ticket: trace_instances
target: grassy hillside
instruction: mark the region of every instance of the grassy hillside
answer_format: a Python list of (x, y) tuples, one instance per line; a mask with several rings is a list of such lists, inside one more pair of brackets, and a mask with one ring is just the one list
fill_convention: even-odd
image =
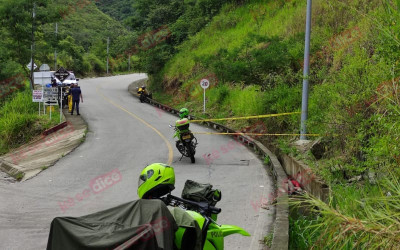
[[(125, 29), (122, 24), (100, 11), (92, 1), (80, 0), (66, 0), (50, 1), (36, 1), (35, 44), (35, 62), (38, 66), (46, 62), (54, 70), (54, 50), (57, 49), (57, 67), (62, 66), (80, 75), (90, 74), (95, 75), (103, 74), (106, 70), (106, 50), (107, 37), (110, 37), (110, 57), (114, 56), (128, 48), (133, 41), (133, 34)], [(32, 102), (30, 87), (25, 87), (29, 73), (26, 67), (31, 52), (28, 48), (31, 44), (31, 18), (32, 2), (27, 0), (16, 1), (6, 0), (0, 4), (0, 13), (2, 25), (0, 31), (2, 38), (0, 44), (0, 155), (27, 142), (51, 126), (59, 122), (58, 112), (54, 114), (51, 121), (45, 116), (39, 116), (37, 112), (38, 104)], [(125, 56), (118, 59), (110, 59), (110, 72), (127, 71), (129, 62)], [(55, 31), (55, 22), (58, 22), (58, 33), (56, 38)]]
[[(307, 162), (312, 168), (333, 190), (333, 208), (316, 202), (309, 206), (319, 206), (326, 214), (321, 217), (292, 222), (298, 229), (291, 234), (308, 237), (309, 243), (301, 243), (306, 250), (314, 244), (318, 235), (311, 229), (307, 231), (304, 227), (311, 224), (329, 225), (319, 242), (323, 247), (326, 242), (352, 248), (358, 240), (375, 247), (380, 243), (391, 245), (398, 234), (388, 239), (381, 230), (392, 220), (399, 223), (394, 216), (398, 208), (394, 200), (388, 200), (386, 193), (398, 193), (399, 161), (400, 114), (399, 71), (400, 2), (385, 0), (344, 0), (338, 1), (314, 0), (311, 43), (311, 64), (308, 132), (320, 134), (319, 151), (300, 154), (290, 145), (298, 136), (271, 137), (259, 137), (263, 141), (275, 145), (283, 151)], [(178, 52), (166, 64), (160, 73), (151, 76), (152, 89), (158, 90), (155, 97), (177, 108), (185, 106), (197, 115), (216, 118), (301, 111), (301, 99), (306, 1), (293, 0), (289, 1), (249, 1), (245, 4), (227, 4), (202, 31), (192, 36), (177, 48)], [(300, 123), (300, 115), (235, 122), (227, 123), (238, 129), (243, 129), (254, 123), (263, 121), (269, 133), (289, 133), (298, 134)], [(354, 217), (370, 222), (369, 226), (377, 228), (375, 233), (360, 227), (356, 232), (345, 225), (347, 219)], [(212, 86), (207, 91), (207, 113), (202, 115), (202, 91), (198, 82), (205, 77), (212, 78)], [(379, 226), (372, 222), (382, 213), (391, 214)], [(367, 205), (356, 202), (374, 197)], [(385, 200), (386, 207), (376, 205), (379, 199)], [(340, 237), (333, 238), (338, 229)], [(343, 220), (334, 220), (340, 215)], [(319, 230), (325, 230), (323, 226), (318, 226)]]
[(12, 89), (6, 93), (0, 96), (0, 155), (1, 155), (28, 142), (33, 138), (41, 134), (45, 130), (59, 123), (60, 119), (59, 113), (56, 109), (53, 113), (51, 121), (48, 115), (38, 115), (38, 103), (32, 103), (32, 93), (29, 87), (27, 80), (20, 77), (13, 80), (17, 82), (20, 90)]
[[(96, 7), (95, 2), (89, 1), (77, 0), (61, 0), (57, 2), (58, 12), (61, 18), (58, 22), (58, 34), (56, 39), (55, 32), (55, 24), (49, 24), (43, 27), (44, 33), (44, 40), (37, 45), (37, 49), (40, 53), (37, 58), (40, 63), (47, 63), (52, 66), (54, 58), (54, 47), (56, 47), (58, 52), (58, 65), (63, 66), (82, 75), (90, 73), (102, 74), (106, 69), (107, 47), (107, 38), (110, 37), (110, 55), (111, 57), (121, 53), (125, 49), (133, 42), (133, 33), (128, 31), (122, 24), (101, 11)], [(127, 58), (122, 58), (118, 61), (114, 60), (110, 60), (110, 72), (127, 70)]]
[(120, 21), (124, 21), (127, 18), (133, 14), (133, 6), (134, 0), (96, 0), (96, 4), (101, 11), (110, 16), (116, 20)]
[[(310, 133), (321, 133), (325, 149), (318, 161), (324, 164), (315, 164), (315, 171), (328, 182), (351, 178), (366, 171), (378, 168), (382, 161), (393, 165), (393, 155), (400, 154), (393, 143), (398, 131), (398, 123), (394, 122), (396, 111), (397, 89), (392, 89), (391, 80), (398, 70), (397, 63), (385, 54), (389, 46), (396, 45), (396, 38), (384, 33), (385, 10), (379, 1), (352, 1), (331, 3), (326, 1), (314, 1), (313, 18), (311, 73), (310, 78), (311, 87), (308, 129)], [(234, 5), (226, 5), (221, 14), (215, 17), (208, 27), (181, 45), (178, 52), (166, 65), (160, 75), (163, 79), (162, 86), (166, 92), (174, 95), (172, 100), (160, 93), (159, 98), (169, 101), (176, 106), (188, 105), (194, 112), (200, 113), (202, 106), (202, 95), (198, 95), (200, 88), (198, 81), (204, 76), (214, 74), (218, 80), (217, 86), (207, 91), (208, 101), (207, 117), (218, 117), (252, 115), (301, 111), (302, 65), (304, 43), (305, 1), (254, 1), (249, 4), (238, 7)], [(264, 120), (271, 133), (299, 133), (299, 116)], [(386, 121), (391, 129), (376, 125), (377, 119), (381, 122)], [(243, 122), (235, 125), (239, 128), (247, 125)], [(288, 141), (292, 138), (271, 138)], [(310, 160), (317, 160), (314, 156)], [(333, 168), (340, 165), (339, 169)]]

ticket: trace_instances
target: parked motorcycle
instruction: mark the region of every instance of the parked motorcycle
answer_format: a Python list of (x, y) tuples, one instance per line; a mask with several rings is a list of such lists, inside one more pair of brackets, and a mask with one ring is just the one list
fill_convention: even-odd
[[(240, 227), (233, 225), (219, 225), (217, 222), (217, 215), (222, 212), (220, 208), (215, 207), (216, 203), (222, 199), (222, 194), (220, 190), (213, 190), (211, 184), (202, 184), (189, 180), (186, 181), (182, 194), (182, 198), (171, 195), (171, 191), (175, 189), (175, 176), (173, 167), (159, 163), (155, 163), (146, 167), (142, 172), (139, 178), (138, 194), (141, 199), (160, 199), (168, 206), (175, 207), (180, 212), (188, 214), (190, 219), (195, 221), (198, 227), (195, 233), (188, 233), (188, 228), (184, 226), (188, 224), (188, 220), (183, 220), (181, 224), (179, 220), (184, 216), (180, 213), (173, 213), (176, 221), (179, 227), (175, 234), (175, 246), (179, 249), (191, 249), (220, 250), (224, 250), (224, 237), (233, 234), (240, 234), (244, 236), (250, 236), (250, 234)], [(201, 231), (201, 236), (197, 236), (199, 231)], [(200, 240), (201, 244), (198, 244)]]
[(153, 163), (142, 170), (138, 182), (138, 195), (140, 199), (122, 204), (105, 210), (78, 217), (67, 216), (54, 218), (50, 226), (50, 230), (46, 249), (51, 250), (88, 249), (111, 249), (120, 250), (127, 249), (170, 250), (174, 249), (183, 250), (224, 250), (224, 237), (236, 233), (245, 236), (251, 235), (243, 229), (234, 225), (218, 225), (217, 216), (222, 210), (214, 206), (222, 199), (222, 192), (217, 189), (213, 190), (211, 184), (201, 184), (190, 180), (186, 181), (181, 198), (171, 195), (171, 193), (175, 188), (175, 175), (173, 167), (160, 163)]
[[(202, 241), (202, 249), (207, 250), (224, 250), (224, 237), (228, 236), (232, 234), (240, 234), (244, 236), (251, 236), (248, 232), (241, 228), (237, 226), (233, 225), (221, 225), (216, 222), (217, 214), (221, 213), (221, 209), (216, 207), (211, 206), (206, 202), (196, 202), (177, 197), (169, 194), (165, 197), (161, 198), (167, 206), (168, 205), (185, 209), (188, 214), (194, 218), (201, 227), (203, 243)], [(175, 243), (179, 249), (181, 249), (182, 243), (182, 239), (184, 232), (184, 228), (179, 228), (175, 235)]]
[(147, 98), (152, 98), (152, 94), (149, 94), (147, 91), (145, 86), (141, 86), (143, 87), (137, 88), (137, 94), (138, 92), (140, 102), (142, 103), (147, 101)]
[(176, 126), (169, 125), (170, 128), (174, 128), (175, 132), (174, 137), (178, 139), (176, 142), (176, 146), (178, 150), (182, 155), (180, 161), (183, 157), (183, 156), (188, 157), (191, 159), (191, 163), (195, 163), (195, 156), (197, 144), (198, 144), (197, 139), (189, 129), (189, 120), (185, 118), (186, 119), (176, 121)]

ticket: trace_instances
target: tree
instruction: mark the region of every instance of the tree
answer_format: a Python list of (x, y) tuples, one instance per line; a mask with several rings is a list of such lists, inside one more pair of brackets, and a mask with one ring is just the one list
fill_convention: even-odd
[[(7, 50), (8, 54), (6, 59), (4, 60), (17, 62), (28, 75), (28, 69), (24, 66), (30, 61), (31, 53), (31, 47), (33, 34), (37, 33), (41, 33), (41, 26), (44, 24), (56, 21), (60, 18), (55, 9), (56, 7), (48, 0), (0, 0), (0, 13), (2, 41), (1, 45)], [(32, 14), (35, 5), (35, 19)]]

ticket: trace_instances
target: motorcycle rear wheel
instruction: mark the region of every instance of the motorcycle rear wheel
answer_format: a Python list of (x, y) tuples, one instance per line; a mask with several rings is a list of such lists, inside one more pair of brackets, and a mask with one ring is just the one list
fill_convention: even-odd
[(191, 144), (186, 145), (187, 147), (188, 153), (191, 160), (191, 163), (195, 163), (195, 159), (193, 150), (192, 149)]

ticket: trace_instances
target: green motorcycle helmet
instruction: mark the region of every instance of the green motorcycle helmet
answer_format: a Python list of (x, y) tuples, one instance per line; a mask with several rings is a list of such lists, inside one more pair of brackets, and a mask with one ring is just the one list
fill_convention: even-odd
[(143, 169), (139, 177), (138, 186), (138, 192), (139, 198), (144, 199), (158, 198), (164, 195), (169, 193), (175, 189), (175, 178), (174, 169), (170, 166), (160, 163), (153, 163)]
[(189, 114), (189, 110), (186, 108), (182, 108), (181, 110), (180, 108), (179, 115), (179, 116), (181, 119), (184, 118), (188, 117)]

